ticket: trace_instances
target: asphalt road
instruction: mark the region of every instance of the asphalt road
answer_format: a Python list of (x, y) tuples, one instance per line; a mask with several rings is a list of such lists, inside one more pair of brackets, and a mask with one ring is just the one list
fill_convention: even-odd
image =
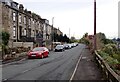
[(2, 69), (2, 79), (5, 80), (70, 80), (71, 77), (75, 68), (77, 62), (80, 56), (80, 54), (85, 47), (84, 45), (80, 44), (78, 44), (80, 45), (71, 49), (66, 50), (63, 52), (50, 52), (49, 57), (42, 59), (26, 59), (22, 61), (18, 62), (15, 62), (9, 65), (3, 66)]

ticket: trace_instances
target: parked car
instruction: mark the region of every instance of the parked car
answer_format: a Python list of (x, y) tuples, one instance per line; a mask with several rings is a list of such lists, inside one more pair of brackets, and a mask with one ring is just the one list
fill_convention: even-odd
[(64, 46), (62, 45), (57, 45), (55, 48), (55, 52), (58, 51), (64, 51)]
[(70, 44), (68, 44), (70, 50), (72, 47), (72, 45)]
[(69, 44), (64, 44), (63, 47), (64, 45), (64, 49), (69, 49)]
[(71, 43), (71, 46), (72, 48), (75, 47), (74, 43)]
[(34, 50), (29, 51), (27, 55), (28, 55), (28, 58), (41, 58), (48, 57), (49, 53), (49, 50), (45, 47), (37, 47), (33, 49)]

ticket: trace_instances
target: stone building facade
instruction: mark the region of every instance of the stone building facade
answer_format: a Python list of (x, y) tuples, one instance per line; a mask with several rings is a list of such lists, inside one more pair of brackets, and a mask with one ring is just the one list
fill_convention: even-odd
[[(2, 27), (2, 31), (6, 31), (10, 34), (9, 47), (13, 47), (14, 43), (17, 44), (15, 43), (22, 42), (32, 42), (33, 44), (37, 44), (39, 46), (44, 46), (42, 45), (49, 47), (52, 43), (51, 35), (54, 30), (52, 30), (52, 28), (56, 29), (57, 31), (57, 29), (53, 27), (50, 24), (49, 26), (49, 21), (46, 19), (41, 18), (40, 15), (38, 15), (29, 11), (26, 9), (23, 8), (25, 7), (21, 4), (17, 4), (19, 3), (12, 1), (11, 0), (9, 4), (5, 2), (0, 2), (0, 11), (3, 11), (1, 12), (0, 13), (0, 19), (3, 19), (1, 20), (0, 21), (0, 27)], [(60, 31), (59, 28), (58, 30)]]

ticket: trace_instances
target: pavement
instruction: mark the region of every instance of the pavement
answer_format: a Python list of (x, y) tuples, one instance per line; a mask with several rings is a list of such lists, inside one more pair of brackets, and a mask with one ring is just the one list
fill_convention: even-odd
[(97, 67), (93, 59), (93, 55), (91, 54), (90, 53), (88, 49), (86, 49), (85, 45), (81, 44), (78, 44), (80, 45), (71, 49), (66, 50), (63, 52), (50, 52), (49, 56), (48, 58), (40, 59), (26, 59), (22, 61), (15, 62), (5, 66), (2, 66), (2, 80), (9, 82), (9, 80), (14, 80), (11, 82), (15, 82), (17, 80), (21, 80), (21, 82), (23, 82), (23, 80), (31, 80), (35, 82), (36, 82), (36, 80), (70, 80), (100, 80), (102, 79), (102, 75), (100, 71)]
[(100, 68), (98, 68), (96, 63), (95, 62), (93, 54), (91, 54), (89, 50), (86, 48), (84, 50), (83, 48), (83, 52), (82, 50), (80, 61), (79, 61), (77, 69), (72, 80), (103, 80), (102, 73), (101, 75), (101, 70), (98, 69)]
[[(9, 63), (21, 60), (25, 58), (27, 58), (27, 54), (26, 56), (27, 52), (23, 52), (21, 53), (17, 53), (16, 55), (17, 57), (12, 59), (3, 61), (1, 59), (2, 63), (3, 64), (9, 64)], [(1, 64), (0, 63), (0, 65), (1, 65)]]

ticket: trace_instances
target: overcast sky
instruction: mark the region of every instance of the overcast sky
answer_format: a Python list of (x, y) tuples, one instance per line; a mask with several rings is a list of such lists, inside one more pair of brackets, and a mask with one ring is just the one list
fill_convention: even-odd
[[(40, 15), (43, 18), (48, 19), (50, 24), (52, 23), (52, 17), (54, 17), (54, 26), (60, 29), (63, 33), (68, 35), (69, 37), (69, 27), (70, 29), (70, 36), (75, 36), (76, 38), (80, 38), (82, 37), (84, 33), (88, 32), (89, 34), (93, 34), (94, 30), (94, 12), (93, 7), (94, 9), (94, 3), (93, 5), (94, 0), (13, 0), (24, 5), (24, 7), (31, 11), (36, 13)], [(101, 32), (105, 33), (108, 38), (111, 38), (118, 37), (118, 1), (120, 1), (120, 0), (96, 0), (97, 2), (97, 32)]]

